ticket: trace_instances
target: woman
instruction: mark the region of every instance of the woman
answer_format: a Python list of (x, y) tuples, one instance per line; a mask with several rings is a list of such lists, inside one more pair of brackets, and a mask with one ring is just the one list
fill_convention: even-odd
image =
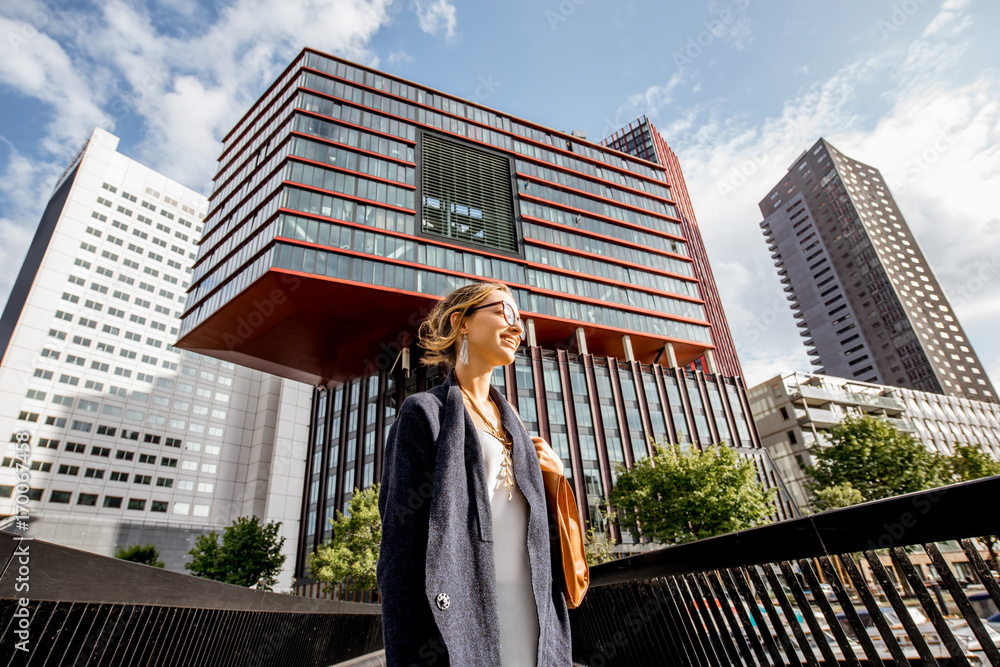
[(546, 444), (533, 444), (517, 415), (489, 381), (495, 367), (512, 363), (525, 329), (509, 289), (498, 283), (476, 283), (453, 291), (437, 305), (420, 328), (420, 345), (426, 349), (424, 364), (442, 363), (454, 370), (443, 385), (409, 397), (401, 407), (386, 442), (379, 506), (382, 522), (382, 541), (377, 573), (381, 599), (386, 657), (389, 665), (566, 666), (571, 664), (570, 632), (566, 606), (559, 586), (553, 586), (549, 523), (538, 456), (557, 457)]

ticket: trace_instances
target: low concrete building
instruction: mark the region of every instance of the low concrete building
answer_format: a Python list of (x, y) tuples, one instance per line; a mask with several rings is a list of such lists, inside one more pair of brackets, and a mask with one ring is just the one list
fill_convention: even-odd
[(808, 507), (811, 501), (805, 484), (810, 480), (804, 469), (815, 462), (809, 451), (814, 445), (826, 445), (828, 429), (849, 415), (871, 414), (883, 417), (899, 430), (910, 433), (932, 450), (945, 454), (953, 454), (957, 445), (975, 445), (995, 459), (1000, 460), (1000, 408), (997, 404), (816, 374), (792, 373), (772, 378), (751, 388), (748, 393), (751, 410), (763, 445), (768, 451), (780, 473), (794, 502), (800, 507)]

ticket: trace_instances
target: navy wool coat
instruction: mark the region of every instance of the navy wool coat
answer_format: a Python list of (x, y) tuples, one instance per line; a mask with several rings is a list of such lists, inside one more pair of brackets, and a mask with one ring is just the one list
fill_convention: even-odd
[[(402, 405), (390, 430), (385, 448), (379, 505), (382, 524), (382, 540), (377, 570), (387, 662), (389, 666), (434, 665), (501, 666), (501, 655), (493, 541), (512, 538), (494, 534), (484, 463), (478, 433), (463, 404), (461, 391), (451, 375), (447, 382), (431, 390), (410, 396)], [(553, 583), (553, 563), (549, 538), (552, 523), (547, 510), (540, 467), (534, 447), (518, 416), (495, 388), (490, 387), (491, 396), (501, 410), (503, 427), (513, 436), (513, 467), (515, 478), (529, 505), (527, 542), (532, 584), (539, 622), (538, 667), (571, 665), (570, 627), (560, 579)]]

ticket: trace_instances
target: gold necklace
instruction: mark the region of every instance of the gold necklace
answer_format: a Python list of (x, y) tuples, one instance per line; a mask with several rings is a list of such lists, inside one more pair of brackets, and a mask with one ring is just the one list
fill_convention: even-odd
[[(504, 484), (508, 491), (508, 501), (512, 499), (513, 480), (512, 467), (512, 453), (513, 443), (512, 438), (509, 433), (503, 433), (487, 419), (485, 415), (476, 402), (460, 384), (460, 390), (478, 415), (479, 415), (490, 434), (500, 442), (503, 448), (503, 459), (501, 463), (501, 472), (504, 474), (505, 480)], [(500, 411), (491, 397), (487, 398), (496, 409), (499, 415)]]

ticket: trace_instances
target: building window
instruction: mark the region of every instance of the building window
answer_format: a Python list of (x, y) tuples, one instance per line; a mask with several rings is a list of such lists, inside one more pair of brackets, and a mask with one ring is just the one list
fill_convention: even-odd
[(50, 502), (68, 504), (70, 501), (71, 496), (71, 492), (52, 490), (50, 497)]
[(422, 138), (421, 188), (422, 202), (422, 230), (426, 234), (472, 245), (488, 247), (509, 252), (519, 252), (519, 238), (514, 212), (510, 162), (508, 158), (455, 141), (425, 133)]

